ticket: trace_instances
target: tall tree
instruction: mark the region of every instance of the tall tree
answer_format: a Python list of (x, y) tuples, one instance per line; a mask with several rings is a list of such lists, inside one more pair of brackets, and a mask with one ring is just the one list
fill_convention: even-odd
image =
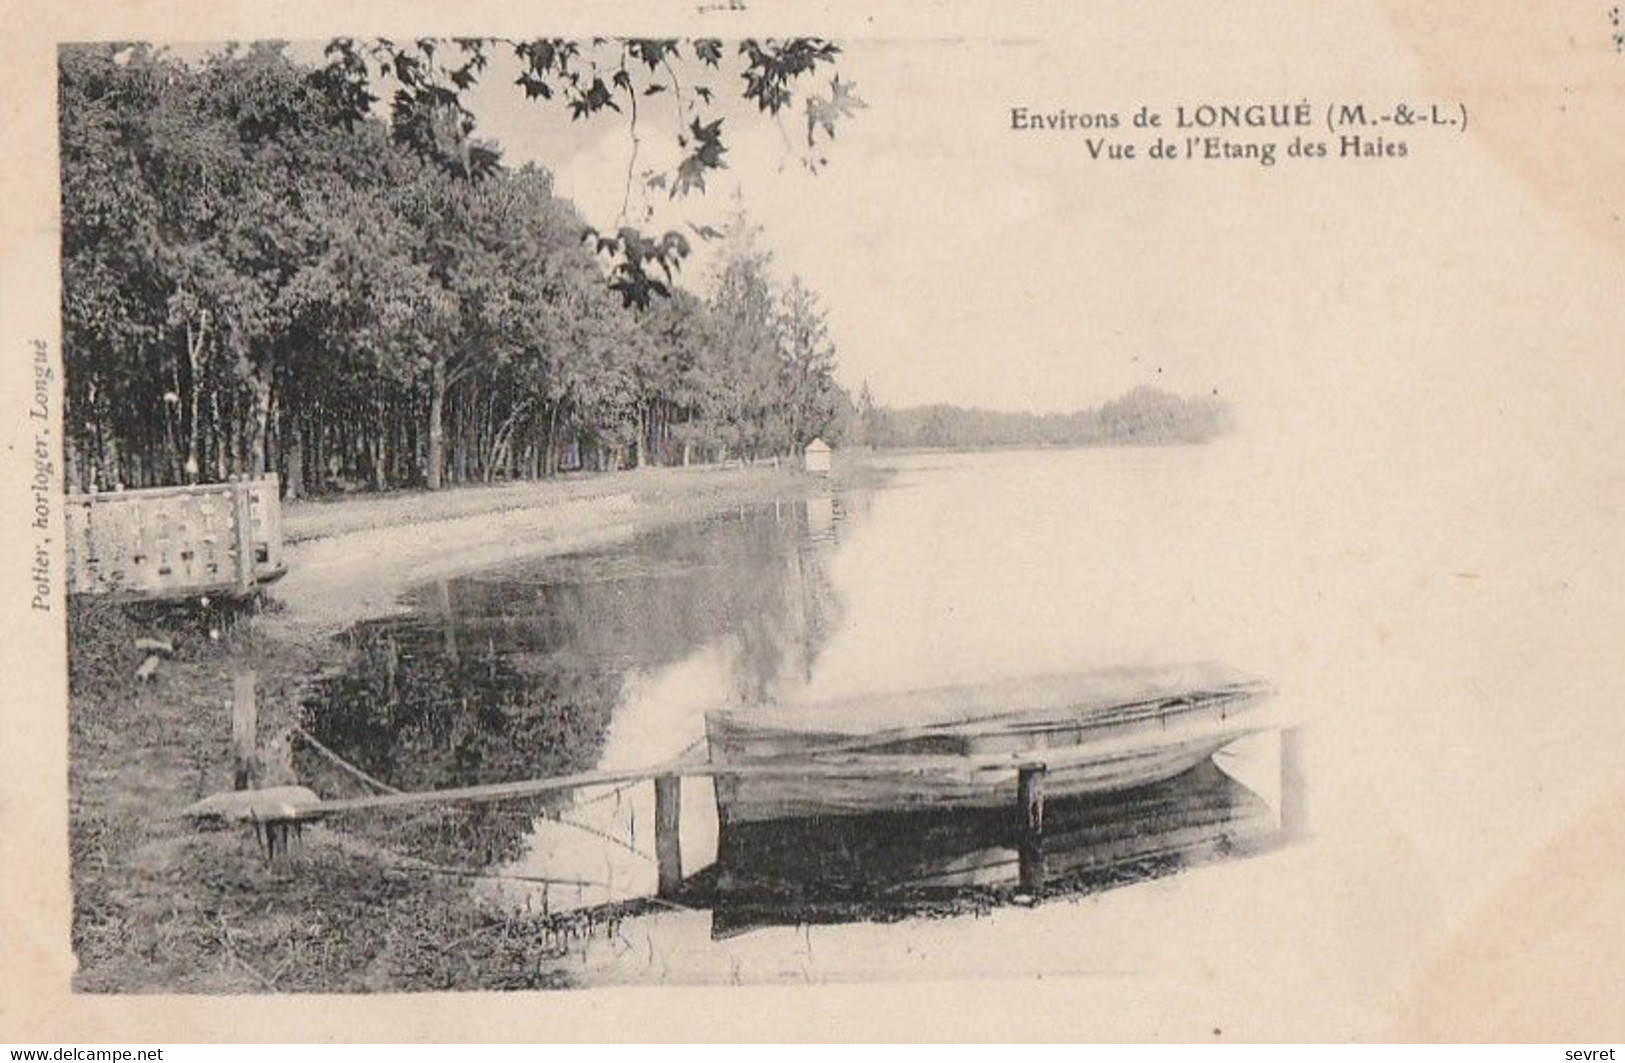
[(814, 438), (830, 433), (842, 409), (842, 396), (833, 376), (837, 353), (829, 338), (826, 316), (815, 293), (798, 276), (794, 276), (779, 301), (777, 324), (780, 340), (780, 394), (777, 404), (784, 414), (786, 442), (791, 451), (798, 453)]
[[(533, 102), (567, 108), (572, 121), (614, 116), (628, 125), (629, 151), (622, 215), (626, 216), (634, 188), (665, 191), (669, 198), (705, 191), (708, 175), (726, 166), (726, 138), (715, 84), (732, 78), (759, 112), (775, 119), (802, 104), (805, 133), (801, 163), (814, 172), (828, 164), (825, 149), (840, 123), (866, 106), (852, 83), (832, 74), (826, 88), (817, 81), (823, 70), (834, 66), (842, 50), (833, 42), (815, 38), (745, 39), (731, 46), (716, 38), (691, 39), (618, 37), (581, 40), (563, 38), (415, 40), (337, 38), (330, 44), (319, 81), (333, 103), (359, 121), (372, 113), (376, 87), (394, 85), (389, 108), (397, 139), (455, 176), (472, 180), (496, 170), (501, 155), (494, 145), (476, 139), (476, 118), (463, 97), (486, 73), (495, 54), (508, 54), (517, 70), (516, 85)], [(654, 238), (628, 222), (612, 234), (594, 235), (595, 248), (613, 258), (611, 286), (631, 305), (646, 306), (653, 297), (668, 295), (674, 272), (691, 251), (687, 237), (673, 230)], [(638, 168), (643, 111), (659, 106), (663, 97), (670, 104), (681, 159), (672, 173)]]
[[(447, 65), (435, 57), (430, 75), (408, 66), (387, 125), (345, 93), (385, 76), (371, 65), (335, 78), (348, 46), (317, 70), (292, 61), (279, 45), (227, 50), (187, 63), (140, 46), (66, 46), (61, 55), (64, 320), (70, 479), (85, 486), (149, 485), (279, 470), (290, 493), (552, 473), (562, 455), (585, 453), (600, 467), (793, 450), (816, 415), (806, 383), (826, 378), (817, 333), (809, 291), (782, 302), (754, 229), (742, 220), (711, 300), (700, 300), (671, 282), (684, 237), (646, 237), (631, 227), (609, 239), (612, 254), (630, 250), (646, 271), (642, 281), (613, 260), (540, 168), (508, 169), (462, 118), (457, 77), (446, 95), (427, 91)], [(684, 58), (629, 42), (594, 44), (608, 53), (656, 57), (657, 84), (674, 77), (690, 97), (702, 96), (684, 64), (720, 71), (724, 64), (705, 47)], [(784, 105), (772, 83), (823, 52), (786, 50), (802, 58), (746, 87)], [(590, 49), (550, 68), (566, 99)], [(419, 42), (396, 50), (433, 57), (462, 48)], [(741, 48), (746, 72), (782, 53)], [(705, 164), (687, 179), (699, 191)]]
[(778, 387), (778, 341), (775, 292), (771, 275), (772, 254), (763, 246), (761, 230), (739, 209), (730, 221), (714, 278), (710, 307), (716, 345), (710, 363), (707, 405), (721, 428), (722, 442), (744, 456), (754, 458), (771, 444), (771, 409)]

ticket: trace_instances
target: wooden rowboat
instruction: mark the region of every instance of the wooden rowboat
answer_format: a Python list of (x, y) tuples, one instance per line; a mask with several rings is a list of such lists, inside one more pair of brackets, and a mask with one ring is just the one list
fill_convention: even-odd
[(1271, 692), (1267, 685), (1208, 664), (1181, 668), (1125, 669), (1021, 679), (890, 695), (712, 712), (705, 719), (719, 815), (723, 824), (846, 814), (1011, 806), (1017, 769), (1042, 765), (1046, 795), (1064, 797), (1124, 791), (1171, 779), (1201, 764), (1236, 739), (1268, 728), (1257, 709)]

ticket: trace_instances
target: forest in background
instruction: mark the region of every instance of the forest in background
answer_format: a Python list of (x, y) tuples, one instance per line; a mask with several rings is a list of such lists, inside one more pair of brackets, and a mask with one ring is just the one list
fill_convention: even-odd
[[(287, 496), (554, 476), (558, 471), (793, 457), (812, 439), (885, 448), (1202, 443), (1228, 430), (1229, 410), (1216, 396), (1186, 399), (1146, 386), (1093, 410), (1043, 415), (936, 406), (893, 408), (877, 404), (865, 384), (856, 403), (835, 379), (836, 352), (818, 296), (796, 275), (785, 284), (742, 207), (722, 230), (690, 225), (694, 238), (720, 242), (701, 292), (677, 284), (674, 270), (690, 253), (688, 234), (593, 230), (538, 165), (505, 166), (498, 145), (478, 139), (459, 93), (476, 81), (494, 47), (510, 47), (525, 63), (519, 83), (528, 97), (568, 104), (572, 119), (618, 114), (657, 92), (683, 93), (674, 63), (722, 72), (727, 57), (720, 41), (508, 41), (331, 43), (325, 64), (297, 63), (278, 42), (226, 47), (190, 63), (145, 45), (66, 45), (59, 53), (66, 482), (74, 491), (169, 485), (278, 473)], [(840, 54), (827, 42), (792, 39), (738, 45), (745, 97), (773, 115), (790, 104), (790, 85)], [(679, 139), (688, 155), (674, 174), (638, 174), (644, 188), (703, 194), (705, 172), (723, 167), (722, 122), (699, 115)], [(827, 98), (806, 92), (808, 147), (865, 104), (836, 76)], [(385, 77), (399, 84), (388, 119), (372, 111), (370, 87)], [(713, 96), (691, 83), (679, 113), (700, 113)], [(621, 60), (607, 82), (592, 48)]]
[[(348, 42), (327, 67), (297, 64), (278, 43), (224, 49), (195, 64), (143, 46), (65, 46), (59, 55), (66, 479), (76, 489), (153, 486), (279, 473), (288, 496), (335, 488), (385, 488), (546, 476), (571, 467), (600, 469), (793, 454), (815, 435), (838, 436), (852, 405), (834, 378), (835, 356), (818, 296), (796, 277), (781, 285), (755, 228), (741, 211), (717, 238), (725, 243), (704, 296), (671, 283), (669, 264), (689, 253), (682, 233), (647, 238), (630, 227), (609, 238), (593, 232), (539, 166), (504, 167), (496, 151), (457, 124), (457, 101), (426, 81), (422, 100), (401, 90), (390, 122), (359, 109)], [(546, 71), (568, 87), (581, 76), (550, 52)], [(666, 42), (621, 42), (627, 52), (668, 58)], [(792, 46), (749, 54), (747, 70), (782, 60)], [(397, 77), (417, 76), (407, 49), (394, 49)], [(458, 145), (451, 164), (416, 141)], [(601, 107), (602, 80), (574, 91)], [(599, 259), (607, 249), (622, 258), (612, 269)], [(700, 145), (714, 165), (716, 141)]]
[(940, 404), (902, 408), (877, 405), (866, 387), (859, 392), (854, 438), (877, 448), (964, 448), (1010, 446), (1071, 446), (1196, 444), (1208, 442), (1228, 432), (1234, 426), (1230, 406), (1216, 395), (1184, 397), (1150, 386), (1141, 386), (1099, 407), (1054, 414), (997, 411)]

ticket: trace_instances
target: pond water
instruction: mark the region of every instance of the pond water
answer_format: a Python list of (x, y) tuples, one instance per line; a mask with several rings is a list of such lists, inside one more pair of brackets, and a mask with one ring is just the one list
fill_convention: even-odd
[[(1268, 679), (1269, 657), (1248, 637), (1259, 600), (1239, 574), (1255, 570), (1270, 547), (1249, 537), (1236, 512), (1223, 447), (889, 456), (884, 486), (847, 489), (839, 475), (805, 494), (658, 529), (600, 550), (499, 567), (415, 589), (407, 615), (357, 626), (355, 667), (324, 685), (311, 726), (327, 744), (395, 787), (414, 790), (645, 765), (702, 753), (708, 708), (883, 693), (1041, 673), (1215, 660)], [(684, 887), (675, 904), (646, 906), (578, 946), (583, 981), (846, 979), (901, 968), (940, 973), (914, 956), (918, 935), (964, 934), (961, 947), (1013, 902), (1032, 903), (1021, 886), (1011, 812), (850, 816), (720, 830), (710, 782), (687, 778), (680, 793)], [(1046, 907), (1274, 850), (1279, 842), (1279, 748), (1273, 734), (1246, 738), (1172, 782), (1113, 797), (1051, 802), (1046, 814)], [(485, 872), (470, 888), (494, 908), (553, 913), (618, 905), (655, 893), (652, 784), (579, 790), (519, 804), (420, 814), (394, 824), (394, 842), (414, 859)], [(870, 935), (815, 962), (811, 929)]]

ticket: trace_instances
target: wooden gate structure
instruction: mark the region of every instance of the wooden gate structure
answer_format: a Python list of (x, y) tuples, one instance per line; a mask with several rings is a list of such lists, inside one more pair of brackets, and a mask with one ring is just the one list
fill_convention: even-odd
[(285, 572), (277, 477), (273, 474), (260, 479), (213, 484), (68, 495), (65, 500), (67, 540), (67, 592), (109, 595), (137, 599), (166, 599), (213, 595), (248, 596)]

